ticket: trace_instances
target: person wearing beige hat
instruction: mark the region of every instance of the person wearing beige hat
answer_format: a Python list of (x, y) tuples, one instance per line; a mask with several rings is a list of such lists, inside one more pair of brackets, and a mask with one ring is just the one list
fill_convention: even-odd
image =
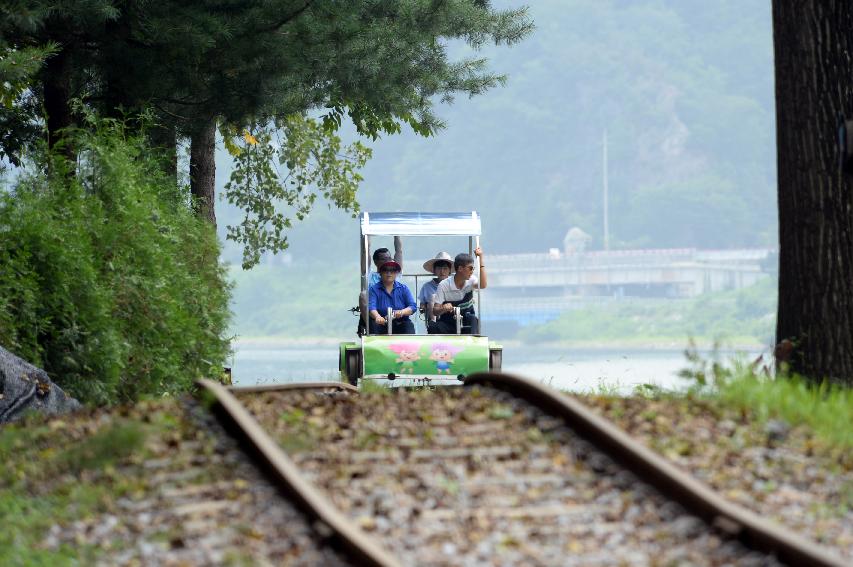
[(453, 259), (447, 252), (441, 251), (434, 258), (426, 261), (423, 265), (425, 271), (433, 273), (435, 277), (424, 284), (421, 289), (418, 296), (418, 300), (421, 311), (425, 313), (428, 332), (434, 332), (431, 326), (432, 320), (432, 299), (440, 282), (449, 277), (451, 270)]

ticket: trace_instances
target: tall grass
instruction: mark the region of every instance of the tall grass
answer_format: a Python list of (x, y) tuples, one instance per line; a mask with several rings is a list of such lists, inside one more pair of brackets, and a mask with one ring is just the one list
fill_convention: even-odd
[(692, 381), (689, 393), (712, 399), (724, 407), (751, 415), (763, 422), (773, 419), (781, 419), (793, 426), (803, 425), (811, 429), (817, 438), (823, 441), (829, 449), (849, 455), (853, 448), (853, 390), (830, 382), (815, 383), (797, 375), (782, 374), (772, 375), (766, 367), (760, 371), (757, 364), (746, 364), (737, 360), (728, 364), (722, 363), (715, 354), (710, 360), (700, 357), (693, 348), (685, 353), (691, 366), (681, 372), (681, 376)]
[(718, 385), (717, 396), (723, 404), (751, 413), (763, 421), (780, 418), (792, 425), (806, 425), (832, 448), (845, 452), (853, 451), (853, 391), (827, 382), (817, 385), (812, 384), (797, 376), (778, 377), (774, 379), (757, 375), (751, 372), (745, 372)]

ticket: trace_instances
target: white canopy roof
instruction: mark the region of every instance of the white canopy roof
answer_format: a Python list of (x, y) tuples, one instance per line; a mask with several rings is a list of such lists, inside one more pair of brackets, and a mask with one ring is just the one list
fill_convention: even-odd
[(404, 236), (427, 236), (440, 235), (477, 236), (481, 235), (481, 223), (479, 214), (474, 211), (461, 213), (403, 212), (363, 212), (361, 216), (361, 235)]

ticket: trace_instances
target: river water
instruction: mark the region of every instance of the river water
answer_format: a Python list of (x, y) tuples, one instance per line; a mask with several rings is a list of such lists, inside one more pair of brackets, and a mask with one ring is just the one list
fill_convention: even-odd
[[(682, 350), (562, 349), (518, 345), (504, 347), (503, 370), (543, 382), (559, 389), (580, 392), (592, 392), (602, 390), (627, 394), (639, 385), (652, 384), (667, 389), (679, 390), (688, 386), (690, 382), (678, 376), (679, 371), (690, 366)], [(324, 380), (339, 381), (337, 345), (316, 345), (277, 347), (238, 344), (231, 362), (233, 383), (238, 386)], [(758, 356), (758, 352), (740, 353), (731, 351), (716, 353), (720, 360), (729, 361), (736, 357), (751, 360)], [(713, 353), (700, 351), (701, 357), (710, 358)]]

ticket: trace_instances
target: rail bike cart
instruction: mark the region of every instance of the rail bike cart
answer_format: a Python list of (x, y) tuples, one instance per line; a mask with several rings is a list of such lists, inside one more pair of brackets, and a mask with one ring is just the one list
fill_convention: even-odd
[[(356, 341), (339, 343), (339, 365), (343, 378), (356, 387), (360, 380), (391, 381), (394, 386), (425, 386), (458, 384), (467, 374), (492, 370), (500, 371), (503, 347), (492, 342), (483, 333), (480, 290), (475, 291), (475, 312), (480, 321), (480, 335), (464, 334), (461, 325), (462, 317), (457, 315), (456, 334), (426, 334), (425, 327), (423, 333), (412, 335), (392, 335), (391, 316), (387, 317), (389, 326), (387, 335), (369, 335), (368, 313), (361, 313), (367, 332)], [(363, 212), (360, 218), (360, 259), (361, 291), (367, 293), (369, 274), (372, 264), (370, 253), (372, 236), (398, 236), (411, 243), (411, 237), (461, 237), (452, 254), (463, 249), (467, 238), (467, 251), (473, 255), (473, 250), (478, 246), (481, 233), (481, 221), (477, 212), (457, 213), (373, 213)], [(413, 262), (404, 258), (401, 281), (409, 285), (416, 298), (421, 285), (435, 276), (430, 273), (426, 273), (418, 263), (416, 270), (412, 270)], [(475, 275), (480, 276), (479, 259), (475, 257)]]

